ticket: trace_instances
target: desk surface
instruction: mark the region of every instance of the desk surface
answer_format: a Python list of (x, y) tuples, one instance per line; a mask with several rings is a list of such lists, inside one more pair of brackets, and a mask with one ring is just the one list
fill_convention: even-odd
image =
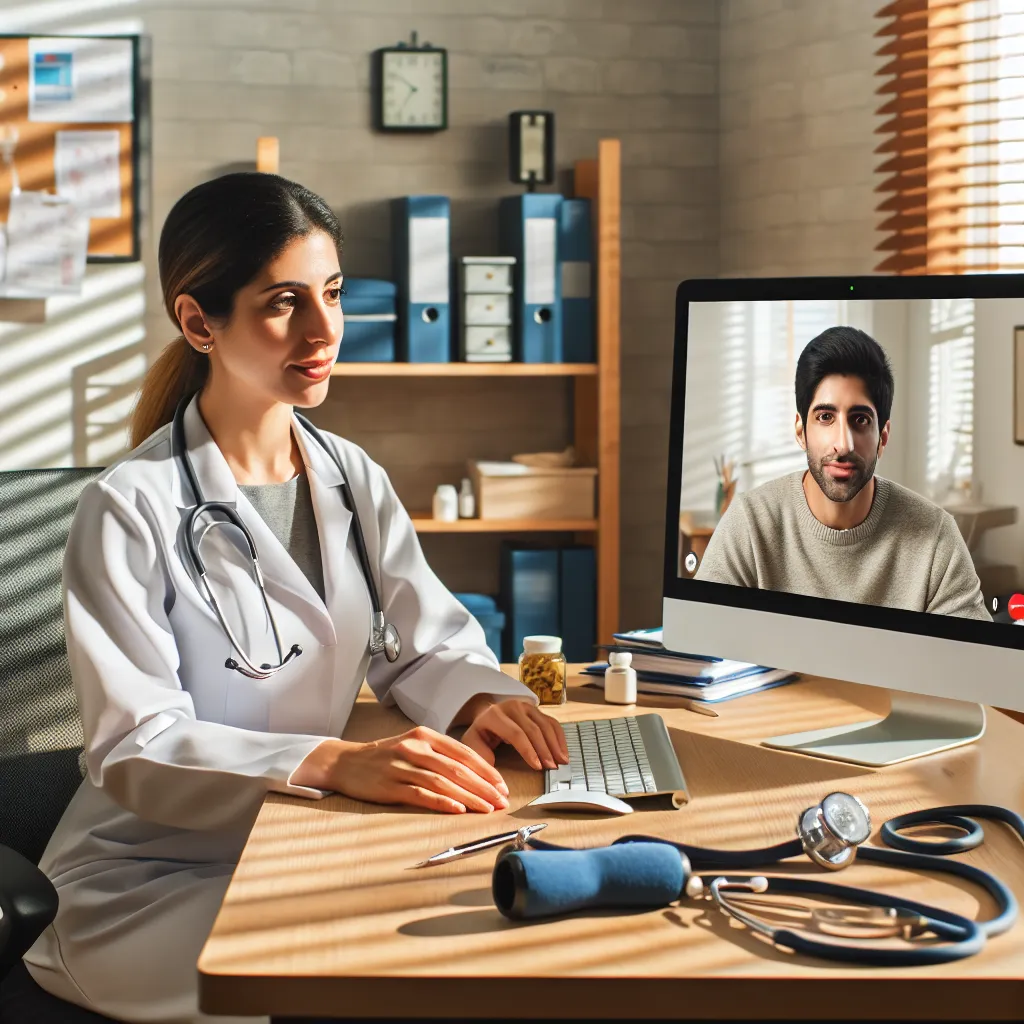
[[(201, 1004), (205, 1012), (360, 1017), (787, 1019), (827, 1016), (833, 1019), (1000, 1020), (1024, 1018), (1024, 922), (991, 941), (980, 955), (956, 964), (912, 969), (846, 968), (787, 954), (731, 923), (712, 904), (690, 902), (655, 911), (590, 913), (544, 922), (513, 923), (501, 917), (490, 899), (491, 854), (412, 871), (409, 865), (452, 844), (542, 819), (549, 823), (543, 838), (573, 846), (602, 845), (627, 832), (644, 832), (704, 846), (739, 849), (765, 846), (792, 838), (798, 813), (838, 788), (858, 795), (871, 809), (874, 842), (881, 822), (897, 813), (954, 803), (986, 802), (1024, 811), (1021, 725), (991, 710), (985, 737), (968, 747), (878, 771), (765, 748), (758, 741), (775, 734), (872, 718), (888, 707), (885, 690), (806, 678), (796, 683), (719, 705), (717, 720), (684, 710), (670, 698), (641, 697), (638, 710), (658, 710), (666, 719), (693, 798), (681, 811), (638, 811), (624, 818), (576, 818), (522, 807), (541, 791), (541, 778), (504, 749), (497, 760), (510, 789), (510, 810), (492, 815), (443, 816), (373, 805), (335, 796), (316, 803), (272, 794), (261, 810), (199, 963)], [(966, 883), (931, 879), (860, 862), (835, 880), (928, 901), (972, 917), (992, 915), (990, 899)], [(999, 875), (1024, 903), (1024, 849), (1015, 835), (994, 822), (986, 825), (986, 844), (963, 858)], [(345, 737), (364, 740), (399, 732), (409, 725), (398, 711), (381, 708), (364, 688)], [(569, 704), (553, 712), (565, 719), (621, 715), (591, 687), (573, 686)]]

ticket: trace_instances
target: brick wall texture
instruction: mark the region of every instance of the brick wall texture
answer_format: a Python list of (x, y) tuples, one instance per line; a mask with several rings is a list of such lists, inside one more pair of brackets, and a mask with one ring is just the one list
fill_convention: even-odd
[(724, 276), (870, 273), (880, 261), (876, 187), (881, 179), (873, 170), (882, 160), (874, 151), (880, 141), (876, 71), (882, 61), (873, 55), (883, 41), (873, 37), (882, 23), (871, 0), (725, 0), (721, 3), (719, 84), (720, 118), (720, 274)]
[[(678, 281), (697, 275), (867, 271), (874, 263), (874, 8), (867, 0), (251, 0), (127, 0), (78, 4), (0, 0), (0, 32), (140, 32), (151, 39), (151, 146), (141, 282), (113, 268), (90, 268), (90, 303), (105, 290), (131, 306), (141, 327), (130, 343), (141, 364), (175, 334), (162, 309), (154, 256), (160, 227), (173, 202), (192, 185), (229, 170), (253, 166), (257, 136), (280, 138), (282, 172), (321, 193), (338, 213), (346, 233), (345, 271), (354, 276), (390, 276), (388, 199), (401, 194), (442, 192), (453, 199), (453, 257), (497, 252), (497, 199), (516, 190), (506, 178), (505, 128), (508, 111), (527, 107), (556, 112), (559, 188), (577, 159), (593, 157), (602, 136), (622, 139), (622, 626), (659, 623), (674, 293)], [(496, 457), (568, 443), (570, 424), (567, 382), (335, 380), (319, 421), (352, 437), (388, 468), (409, 508), (426, 508), (436, 482), (459, 482), (466, 457)], [(0, 466), (69, 464), (91, 459), (82, 433), (93, 362), (101, 375), (118, 360), (118, 345), (92, 316), (90, 344), (78, 339), (61, 351), (63, 370), (39, 381), (35, 399), (20, 385), (21, 412), (45, 396), (53, 408), (45, 439), (24, 440), (21, 420), (8, 419), (0, 395)], [(381, 136), (370, 128), (370, 53), (408, 38), (412, 31), (449, 51), (449, 130), (426, 137)], [(423, 548), (449, 587), (493, 592), (497, 585), (497, 537), (427, 536)], [(0, 353), (10, 337), (30, 352), (34, 328), (2, 327)], [(116, 454), (121, 422), (115, 414), (96, 429)], [(75, 323), (76, 302), (64, 299), (61, 316)], [(124, 380), (107, 386), (124, 406)]]

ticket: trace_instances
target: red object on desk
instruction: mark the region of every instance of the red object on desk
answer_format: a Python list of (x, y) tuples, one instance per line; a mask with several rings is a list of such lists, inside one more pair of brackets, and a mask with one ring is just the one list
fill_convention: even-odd
[(1010, 597), (1007, 606), (1008, 613), (1012, 619), (1017, 620), (1024, 618), (1024, 595), (1017, 593)]

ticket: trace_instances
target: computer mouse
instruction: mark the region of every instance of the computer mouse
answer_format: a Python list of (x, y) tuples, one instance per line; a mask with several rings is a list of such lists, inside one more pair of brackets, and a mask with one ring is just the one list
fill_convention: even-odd
[(629, 803), (603, 792), (578, 790), (561, 790), (544, 794), (530, 802), (527, 806), (548, 808), (554, 810), (587, 811), (622, 815), (632, 813), (634, 809)]

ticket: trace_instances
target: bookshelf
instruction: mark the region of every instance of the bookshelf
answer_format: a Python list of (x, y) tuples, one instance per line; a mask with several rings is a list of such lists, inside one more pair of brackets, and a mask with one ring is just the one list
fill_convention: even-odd
[(461, 519), (454, 522), (435, 521), (430, 512), (411, 512), (410, 516), (418, 533), (486, 533), (559, 532), (592, 533), (598, 529), (600, 519)]
[(343, 398), (349, 378), (403, 378), (416, 380), (434, 378), (564, 378), (567, 399), (572, 405), (572, 439), (580, 464), (597, 467), (597, 516), (593, 519), (535, 519), (434, 521), (429, 511), (409, 510), (416, 529), (421, 534), (487, 535), (516, 534), (570, 534), (575, 543), (594, 545), (596, 552), (597, 580), (597, 642), (612, 642), (612, 633), (619, 628), (620, 428), (620, 383), (621, 147), (618, 139), (600, 140), (596, 157), (575, 163), (572, 195), (591, 199), (594, 230), (597, 357), (596, 364), (452, 363), (338, 363), (332, 372)]
[(353, 363), (337, 363), (332, 371), (332, 376), (384, 377), (514, 377), (597, 376), (597, 364), (484, 363), (465, 363), (461, 362), (441, 363)]

